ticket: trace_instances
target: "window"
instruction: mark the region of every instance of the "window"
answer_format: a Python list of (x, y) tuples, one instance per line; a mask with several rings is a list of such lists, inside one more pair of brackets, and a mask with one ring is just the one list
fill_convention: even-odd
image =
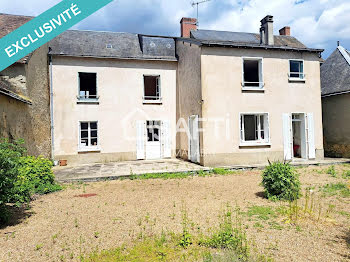
[(156, 102), (161, 100), (160, 85), (160, 76), (144, 76), (144, 101)]
[(97, 122), (80, 122), (80, 148), (82, 149), (97, 148), (98, 146), (98, 133)]
[(97, 94), (96, 74), (97, 73), (79, 73), (79, 97), (77, 97), (81, 100), (89, 100), (94, 99), (94, 100), (98, 99)]
[(260, 57), (259, 59), (255, 58), (244, 58), (243, 61), (243, 87), (246, 89), (252, 89), (263, 88), (262, 66), (262, 60)]
[(241, 138), (241, 142), (244, 143), (258, 144), (261, 143), (268, 143), (269, 141), (269, 130), (268, 115), (269, 114), (266, 113), (262, 114), (241, 114), (240, 120)]
[(159, 142), (160, 140), (160, 125), (161, 125), (160, 121), (147, 121), (147, 141), (150, 142)]
[(290, 70), (289, 77), (292, 78), (303, 79), (305, 78), (303, 65), (303, 61), (301, 60), (290, 60), (289, 62), (290, 66)]

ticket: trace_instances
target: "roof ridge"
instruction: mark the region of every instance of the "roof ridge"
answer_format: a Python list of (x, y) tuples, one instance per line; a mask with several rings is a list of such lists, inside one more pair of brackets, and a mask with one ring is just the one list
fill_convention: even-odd
[(350, 65), (350, 56), (349, 54), (344, 47), (340, 46), (337, 47), (339, 48), (337, 48), (342, 55), (349, 65)]

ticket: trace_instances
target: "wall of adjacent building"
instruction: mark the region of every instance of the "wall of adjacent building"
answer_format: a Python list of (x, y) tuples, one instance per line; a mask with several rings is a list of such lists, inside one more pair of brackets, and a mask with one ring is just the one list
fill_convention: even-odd
[(349, 104), (350, 98), (350, 94), (341, 94), (343, 95), (338, 95), (326, 97), (322, 98), (323, 116), (324, 143), (325, 151), (325, 155), (331, 157), (350, 157), (350, 109)]
[(10, 90), (32, 101), (32, 106), (0, 94), (0, 136), (11, 140), (24, 139), (26, 147), (30, 155), (50, 157), (51, 153), (50, 117), (49, 102), (49, 87), (48, 70), (47, 45), (44, 45), (30, 55), (27, 64), (15, 64), (0, 72), (0, 77), (6, 81), (10, 86)]
[[(54, 159), (59, 160), (68, 160), (68, 164), (130, 160), (136, 160), (136, 120), (169, 120), (171, 128), (171, 141), (172, 155), (175, 156), (176, 142), (175, 138), (176, 114), (176, 62), (156, 61), (147, 61), (85, 58), (53, 57), (52, 75), (54, 117)], [(79, 82), (78, 77), (78, 72), (88, 72), (97, 73), (97, 90), (99, 98), (99, 104), (77, 104), (77, 99)], [(100, 152), (78, 152), (79, 136), (79, 121), (98, 121), (98, 132), (100, 148)], [(162, 105), (143, 104), (143, 75), (160, 75), (161, 83)]]
[[(283, 128), (282, 113), (313, 113), (314, 119), (316, 158), (323, 158), (323, 145), (322, 122), (320, 76), (320, 67), (318, 55), (310, 53), (291, 52), (245, 49), (223, 48), (203, 48), (201, 59), (201, 74), (203, 106), (203, 118), (211, 120), (203, 122), (204, 136), (201, 147), (203, 151), (204, 165), (245, 164), (266, 163), (268, 159), (275, 160), (284, 158)], [(239, 113), (269, 113), (270, 129), (270, 146), (240, 147), (240, 128)], [(242, 57), (263, 57), (263, 74), (265, 87), (265, 92), (242, 92)], [(289, 59), (303, 59), (306, 83), (292, 83), (288, 82), (289, 64)], [(217, 137), (217, 132), (222, 135)]]
[[(193, 115), (197, 115), (202, 116), (202, 107), (201, 103), (202, 99), (201, 86), (201, 61), (200, 57), (201, 53), (201, 49), (198, 45), (194, 45), (183, 41), (177, 40), (176, 51), (179, 58), (177, 74), (177, 117), (178, 125), (182, 132), (178, 132), (177, 137), (177, 153), (179, 158), (188, 159), (188, 133), (184, 132), (188, 129), (188, 118)], [(200, 136), (200, 145), (202, 142), (202, 136)]]

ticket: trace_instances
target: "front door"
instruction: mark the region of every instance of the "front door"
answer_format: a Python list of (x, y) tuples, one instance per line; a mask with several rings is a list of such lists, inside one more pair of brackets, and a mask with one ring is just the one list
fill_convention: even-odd
[(200, 162), (200, 154), (199, 135), (199, 117), (198, 115), (194, 115), (189, 117), (189, 119), (188, 123), (189, 127), (188, 150), (188, 158), (191, 162), (198, 163)]
[(161, 157), (161, 131), (160, 133), (161, 127), (161, 121), (146, 121), (146, 130), (147, 134), (146, 147), (146, 159), (160, 159)]

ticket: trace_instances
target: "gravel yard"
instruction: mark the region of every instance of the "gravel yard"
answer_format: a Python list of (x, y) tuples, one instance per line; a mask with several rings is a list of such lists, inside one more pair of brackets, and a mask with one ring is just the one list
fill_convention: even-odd
[(348, 178), (341, 175), (350, 168), (349, 164), (335, 166), (336, 178), (326, 172), (329, 167), (316, 167), (298, 168), (304, 189), (310, 187), (315, 193), (314, 201), (320, 206), (323, 219), (303, 219), (296, 224), (290, 223), (281, 215), (259, 216), (259, 213), (250, 212), (256, 207), (266, 207), (277, 208), (283, 204), (269, 201), (262, 197), (261, 170), (242, 171), (227, 175), (174, 179), (122, 180), (68, 185), (63, 191), (40, 197), (31, 203), (31, 208), (22, 213), (9, 225), (0, 229), (0, 261), (77, 261), (81, 255), (87, 255), (94, 251), (115, 248), (123, 244), (133, 243), (142, 234), (148, 235), (159, 234), (163, 231), (181, 233), (181, 212), (185, 207), (189, 218), (202, 233), (218, 223), (218, 216), (224, 205), (239, 206), (243, 213), (242, 218), (247, 230), (248, 238), (254, 242), (258, 250), (270, 256), (276, 261), (350, 261), (350, 197), (337, 194), (323, 194), (320, 190), (324, 185), (334, 183), (348, 183)]

